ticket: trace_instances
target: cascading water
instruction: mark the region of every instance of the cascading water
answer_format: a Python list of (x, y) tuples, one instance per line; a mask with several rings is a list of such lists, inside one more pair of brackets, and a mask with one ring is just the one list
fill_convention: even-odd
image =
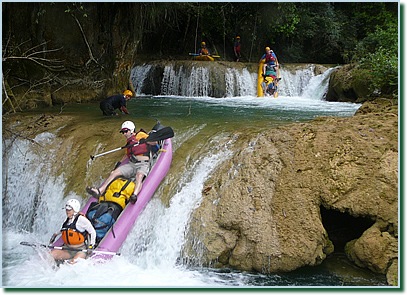
[[(9, 152), (3, 156), (4, 160), (3, 183), (7, 184), (3, 192), (3, 213), (5, 234), (6, 238), (3, 242), (3, 253), (7, 262), (3, 265), (6, 271), (2, 276), (8, 286), (56, 286), (60, 285), (71, 286), (90, 286), (107, 285), (111, 286), (178, 285), (205, 286), (207, 279), (200, 278), (201, 274), (180, 269), (177, 262), (184, 240), (184, 232), (193, 209), (199, 205), (204, 181), (215, 167), (228, 158), (229, 151), (222, 150), (217, 153), (204, 154), (191, 164), (179, 182), (179, 191), (172, 197), (168, 208), (164, 207), (158, 194), (151, 200), (128, 237), (121, 251), (121, 255), (126, 258), (116, 257), (110, 262), (102, 265), (88, 260), (79, 262), (73, 267), (63, 265), (55, 272), (52, 261), (44, 249), (37, 249), (37, 256), (32, 249), (25, 249), (17, 243), (22, 240), (46, 243), (52, 233), (58, 230), (64, 219), (62, 207), (68, 197), (82, 198), (72, 193), (64, 199), (63, 192), (66, 186), (63, 175), (54, 177), (53, 172), (55, 145), (60, 144), (52, 133), (41, 133), (35, 139), (35, 143), (24, 140), (16, 140), (13, 144), (6, 142), (9, 146)], [(107, 269), (116, 266), (115, 276), (123, 276), (118, 280), (112, 280), (112, 276), (104, 277), (108, 273)], [(17, 202), (14, 197), (19, 194), (24, 195), (24, 200)], [(37, 144), (42, 146), (41, 150), (36, 149)], [(196, 127), (197, 133), (203, 127)], [(161, 278), (160, 282), (155, 281), (157, 277)], [(11, 258), (18, 254), (18, 259)], [(216, 142), (223, 140), (215, 138)], [(46, 176), (44, 181), (38, 181)], [(24, 187), (25, 193), (20, 192)], [(132, 275), (128, 274), (129, 268)], [(66, 281), (66, 277), (72, 278)]]
[(145, 65), (137, 67), (136, 67), (132, 69), (130, 77), (130, 81), (131, 80), (137, 95), (141, 95), (142, 94), (141, 92), (147, 73), (149, 73), (152, 67), (152, 65)]
[[(196, 65), (190, 66), (174, 63), (166, 64), (163, 71), (159, 96), (211, 97), (215, 96), (214, 89), (220, 89), (223, 97), (231, 97), (256, 96), (257, 86), (257, 73), (252, 73), (246, 68), (241, 68), (225, 67), (221, 68), (215, 67), (211, 64), (208, 66)], [(322, 100), (327, 90), (330, 75), (335, 68), (330, 68), (321, 74), (315, 75), (315, 65), (311, 64), (307, 64), (293, 69), (291, 65), (287, 67), (283, 66), (280, 71), (282, 79), (279, 84), (279, 95), (286, 97), (302, 97)], [(144, 82), (149, 81), (148, 77), (154, 69), (153, 65), (143, 65), (134, 67), (131, 74), (131, 79), (137, 94), (141, 94), (141, 90), (146, 88)], [(144, 93), (150, 95), (154, 93)]]
[(247, 69), (240, 70), (233, 68), (227, 68), (225, 77), (226, 91), (226, 97), (247, 96), (253, 95), (256, 91), (255, 85), (253, 82), (257, 78), (255, 74), (251, 74)]
[[(204, 182), (215, 167), (228, 158), (229, 151), (222, 151), (218, 153), (204, 156), (196, 162), (186, 171), (181, 180), (180, 190), (172, 197), (168, 208), (164, 208), (158, 200), (153, 200), (146, 209), (146, 213), (141, 217), (133, 231), (129, 236), (122, 252), (125, 254), (138, 253), (129, 259), (141, 267), (146, 268), (152, 265), (161, 269), (172, 269), (176, 264), (184, 243), (184, 234), (188, 224), (190, 214), (199, 204), (202, 197), (201, 193), (203, 188)], [(145, 237), (141, 240), (137, 237)]]
[(17, 139), (12, 143), (6, 140), (4, 145), (8, 146), (6, 153), (3, 157), (3, 227), (12, 231), (35, 232), (48, 237), (55, 229), (54, 225), (61, 221), (61, 216), (55, 215), (56, 211), (61, 211), (65, 186), (63, 175), (55, 175), (55, 163), (59, 159), (55, 156), (57, 141), (54, 134), (48, 133), (43, 133), (36, 136), (33, 142), (21, 139)]
[[(14, 287), (53, 286), (121, 286), (155, 287), (160, 286), (253, 286), (292, 285), (294, 279), (282, 280), (282, 275), (270, 276), (254, 275), (231, 271), (226, 273), (206, 268), (192, 269), (179, 263), (191, 213), (200, 204), (204, 182), (215, 168), (230, 155), (228, 151), (219, 147), (229, 144), (231, 134), (242, 126), (257, 126), (270, 128), (272, 121), (284, 120), (297, 121), (299, 116), (304, 120), (327, 114), (351, 116), (360, 105), (353, 104), (320, 102), (328, 81), (330, 70), (321, 75), (314, 75), (313, 67), (307, 67), (291, 77), (288, 71), (282, 71), (286, 84), (282, 84), (281, 95), (284, 99), (259, 99), (254, 96), (256, 75), (244, 69), (227, 69), (224, 73), (226, 98), (215, 99), (209, 96), (213, 90), (211, 70), (196, 66), (191, 67), (168, 65), (162, 69), (164, 73), (159, 90), (169, 96), (186, 96), (187, 98), (172, 97), (140, 98), (135, 105), (129, 104), (130, 113), (138, 113), (137, 120), (153, 117), (161, 119), (175, 128), (173, 169), (179, 169), (170, 173), (178, 177), (168, 176), (160, 188), (166, 187), (169, 182), (177, 184), (171, 195), (164, 195), (164, 189), (159, 189), (140, 216), (121, 250), (121, 256), (117, 256), (107, 263), (85, 260), (73, 265), (61, 265), (58, 269), (54, 269), (45, 248), (35, 250), (19, 245), (20, 241), (47, 243), (52, 233), (58, 230), (65, 218), (62, 206), (68, 198), (82, 198), (69, 190), (63, 166), (70, 164), (68, 159), (58, 157), (58, 148), (62, 139), (53, 133), (42, 133), (36, 136), (33, 142), (23, 139), (16, 139), (12, 142), (5, 140), (3, 144), (7, 151), (3, 155), (3, 284)], [(135, 86), (139, 95), (155, 66), (144, 65), (133, 69), (131, 79), (139, 82)], [(286, 97), (288, 89), (292, 95), (302, 95), (301, 103), (294, 97)], [(306, 98), (305, 92), (315, 93), (316, 97)], [(69, 147), (75, 139), (69, 139), (64, 145)], [(315, 279), (310, 279), (306, 284), (315, 284)], [(340, 284), (337, 279), (333, 279), (330, 284)], [(291, 78), (297, 81), (287, 86)], [(167, 205), (162, 201), (166, 197), (169, 201)], [(205, 84), (198, 86), (203, 77)], [(187, 107), (187, 113), (179, 112)], [(195, 112), (193, 116), (188, 115), (191, 110)], [(301, 79), (297, 75), (305, 75)]]

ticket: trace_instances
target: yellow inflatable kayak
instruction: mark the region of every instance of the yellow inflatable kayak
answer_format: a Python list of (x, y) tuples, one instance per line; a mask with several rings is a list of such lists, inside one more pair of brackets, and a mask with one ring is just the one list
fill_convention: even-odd
[[(265, 61), (264, 59), (259, 62), (258, 72), (257, 89), (257, 95), (258, 97), (271, 96), (271, 94), (266, 94), (265, 96), (265, 91), (271, 82), (272, 84), (273, 82), (274, 78), (270, 77), (263, 77), (263, 68)], [(277, 78), (274, 82), (274, 88), (272, 92), (273, 97), (276, 98), (278, 97), (278, 84), (281, 79), (279, 66), (277, 61)]]
[(194, 57), (194, 60), (205, 61), (213, 61), (215, 60), (212, 56), (208, 55), (198, 55)]
[(194, 60), (205, 61), (214, 61), (216, 57), (217, 58), (221, 58), (220, 57), (219, 55), (212, 55), (214, 54), (206, 55), (200, 55), (196, 53), (189, 53), (189, 54), (191, 57), (192, 55)]

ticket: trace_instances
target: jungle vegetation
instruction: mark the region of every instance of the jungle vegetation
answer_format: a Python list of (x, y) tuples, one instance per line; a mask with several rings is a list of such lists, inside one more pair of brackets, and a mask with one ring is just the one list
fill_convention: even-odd
[(399, 2), (240, 2), (100, 2), (69, 3), (51, 2), (2, 2), (3, 111), (18, 111), (27, 107), (25, 98), (46, 89), (53, 93), (66, 86), (68, 82), (76, 87), (111, 87), (111, 77), (118, 73), (128, 71), (135, 59), (187, 59), (189, 53), (197, 50), (201, 41), (205, 41), (213, 53), (221, 54), (222, 60), (233, 61), (233, 41), (238, 34), (242, 39), (242, 62), (257, 62), (263, 53), (265, 46), (270, 46), (276, 53), (281, 63), (354, 64), (357, 74), (369, 78), (371, 87), (383, 95), (397, 96), (398, 80), (398, 32), (399, 22), (398, 18)]

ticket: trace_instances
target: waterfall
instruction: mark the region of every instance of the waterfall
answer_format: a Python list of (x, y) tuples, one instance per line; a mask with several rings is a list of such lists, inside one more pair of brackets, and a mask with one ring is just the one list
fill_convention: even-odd
[[(257, 96), (257, 72), (250, 72), (248, 68), (244, 67), (233, 67), (233, 63), (228, 66), (219, 63), (202, 62), (198, 64), (179, 61), (168, 63), (161, 70), (159, 65), (144, 64), (133, 68), (131, 72), (131, 78), (136, 94), (142, 94), (144, 90), (147, 95), (173, 96), (194, 97), (234, 97)], [(280, 73), (282, 79), (279, 84), (279, 95), (289, 97), (301, 97), (322, 100), (327, 91), (330, 74), (334, 68), (327, 69), (323, 74), (315, 75), (315, 65), (311, 64), (305, 65), (288, 65), (281, 68)], [(158, 92), (154, 90), (156, 83), (160, 85)], [(157, 71), (162, 74), (157, 75)]]
[[(173, 267), (176, 263), (185, 242), (185, 231), (188, 227), (190, 216), (194, 209), (200, 204), (202, 197), (202, 191), (205, 181), (216, 167), (230, 156), (229, 151), (221, 151), (214, 154), (205, 156), (198, 160), (191, 169), (187, 169), (182, 177), (180, 190), (172, 197), (168, 208), (165, 208), (161, 202), (156, 199), (152, 199), (146, 208), (145, 213), (141, 215), (137, 223), (133, 230), (129, 235), (123, 247), (122, 252), (130, 257), (131, 261), (144, 268), (153, 266), (165, 269)], [(143, 236), (143, 240), (138, 238)]]
[(337, 68), (330, 68), (323, 73), (319, 75), (311, 77), (305, 89), (302, 94), (302, 97), (305, 97), (310, 99), (315, 98), (319, 100), (323, 100), (327, 92), (329, 84), (329, 80), (331, 73)]
[(226, 97), (249, 96), (253, 95), (253, 93), (256, 93), (256, 82), (255, 84), (257, 78), (256, 74), (251, 74), (246, 68), (240, 71), (234, 68), (227, 68), (225, 77), (226, 89)]
[(143, 66), (138, 66), (133, 68), (130, 75), (130, 79), (136, 91), (136, 95), (142, 95), (143, 93), (142, 94), (143, 85), (148, 73), (149, 73), (152, 67), (152, 65), (148, 65), (144, 64)]
[[(211, 94), (210, 90), (211, 84), (209, 80), (210, 79), (209, 70), (204, 67), (193, 67), (187, 80), (184, 75), (183, 80), (188, 82), (186, 84), (182, 83), (182, 86), (186, 85), (186, 87), (181, 87), (181, 95), (190, 97), (194, 96), (195, 97), (210, 96)], [(165, 95), (167, 94), (162, 94)]]
[(336, 68), (331, 68), (327, 69), (323, 74), (315, 75), (315, 65), (310, 64), (306, 65), (302, 68), (291, 70), (281, 69), (280, 71), (282, 79), (279, 84), (279, 95), (283, 96), (292, 97), (301, 97), (322, 100), (328, 88), (329, 78), (332, 72)]
[[(12, 142), (9, 140), (5, 140), (5, 144), (8, 148), (3, 155), (3, 165), (2, 169), (3, 179), (3, 227), (16, 232), (35, 232), (49, 239), (50, 235), (56, 230), (55, 225), (62, 224), (64, 217), (62, 207), (64, 196), (65, 182), (63, 174), (57, 175), (54, 168), (64, 159), (59, 159), (57, 155), (57, 147), (60, 143), (54, 134), (46, 132), (38, 135), (34, 138), (33, 142), (23, 139), (16, 139)], [(80, 200), (80, 197), (72, 194), (66, 198), (74, 197)]]
[[(186, 278), (185, 284), (194, 285), (204, 285), (206, 280), (193, 272), (188, 272), (177, 266), (177, 261), (185, 241), (184, 232), (188, 225), (191, 213), (200, 204), (204, 183), (214, 169), (231, 155), (230, 150), (206, 151), (201, 155), (184, 170), (179, 182), (179, 189), (171, 199), (168, 208), (164, 207), (159, 191), (149, 203), (126, 240), (121, 251), (122, 255), (110, 263), (103, 264), (90, 260), (80, 262), (74, 266), (62, 266), (56, 270), (52, 268), (52, 261), (45, 248), (37, 249), (37, 253), (33, 255), (34, 250), (18, 245), (19, 241), (37, 242), (45, 244), (53, 233), (59, 229), (66, 217), (63, 205), (68, 198), (74, 197), (80, 200), (82, 199), (71, 192), (64, 199), (64, 191), (67, 187), (65, 177), (57, 173), (57, 148), (62, 139), (46, 131), (36, 136), (33, 142), (25, 139), (6, 140), (7, 150), (3, 155), (3, 218), (3, 256), (6, 260), (6, 279), (10, 285), (41, 286), (41, 282), (48, 287), (53, 285), (80, 286), (102, 286), (114, 284), (121, 286), (173, 284), (175, 279), (162, 278), (164, 272), (167, 276), (176, 276), (176, 282)], [(230, 141), (227, 135), (214, 137), (214, 142), (219, 143), (223, 138), (226, 142)], [(116, 272), (121, 280), (112, 279), (111, 267), (117, 267)], [(202, 128), (197, 126), (196, 133)], [(150, 274), (146, 279), (145, 272)], [(160, 276), (160, 282), (155, 281)], [(67, 282), (66, 277), (70, 278)]]

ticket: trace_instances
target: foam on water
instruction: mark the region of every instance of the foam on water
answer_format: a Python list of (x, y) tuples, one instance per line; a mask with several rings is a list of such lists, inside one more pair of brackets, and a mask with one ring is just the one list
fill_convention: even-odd
[[(198, 271), (191, 271), (177, 264), (177, 260), (184, 242), (184, 231), (192, 211), (200, 202), (203, 183), (210, 173), (219, 163), (227, 158), (228, 152), (222, 151), (216, 154), (202, 157), (186, 171), (178, 193), (172, 197), (169, 208), (165, 208), (159, 199), (151, 200), (137, 222), (122, 248), (120, 256), (116, 256), (110, 261), (81, 260), (74, 265), (66, 264), (56, 267), (46, 248), (33, 248), (20, 245), (20, 241), (41, 242), (49, 239), (42, 230), (45, 226), (55, 228), (59, 221), (49, 225), (49, 220), (39, 217), (35, 220), (40, 225), (31, 232), (21, 230), (16, 232), (15, 226), (10, 226), (9, 230), (4, 232), (3, 252), (5, 263), (3, 270), (3, 282), (6, 286), (21, 287), (62, 287), (66, 286), (95, 287), (101, 286), (108, 287), (115, 287), (208, 286), (207, 277)], [(49, 187), (51, 192), (59, 191), (61, 183), (55, 182), (53, 187)], [(61, 218), (62, 210), (53, 210), (55, 219)], [(44, 196), (45, 201), (52, 200), (53, 196)], [(60, 204), (61, 200), (57, 198), (53, 202)], [(34, 179), (41, 176), (33, 175)]]

